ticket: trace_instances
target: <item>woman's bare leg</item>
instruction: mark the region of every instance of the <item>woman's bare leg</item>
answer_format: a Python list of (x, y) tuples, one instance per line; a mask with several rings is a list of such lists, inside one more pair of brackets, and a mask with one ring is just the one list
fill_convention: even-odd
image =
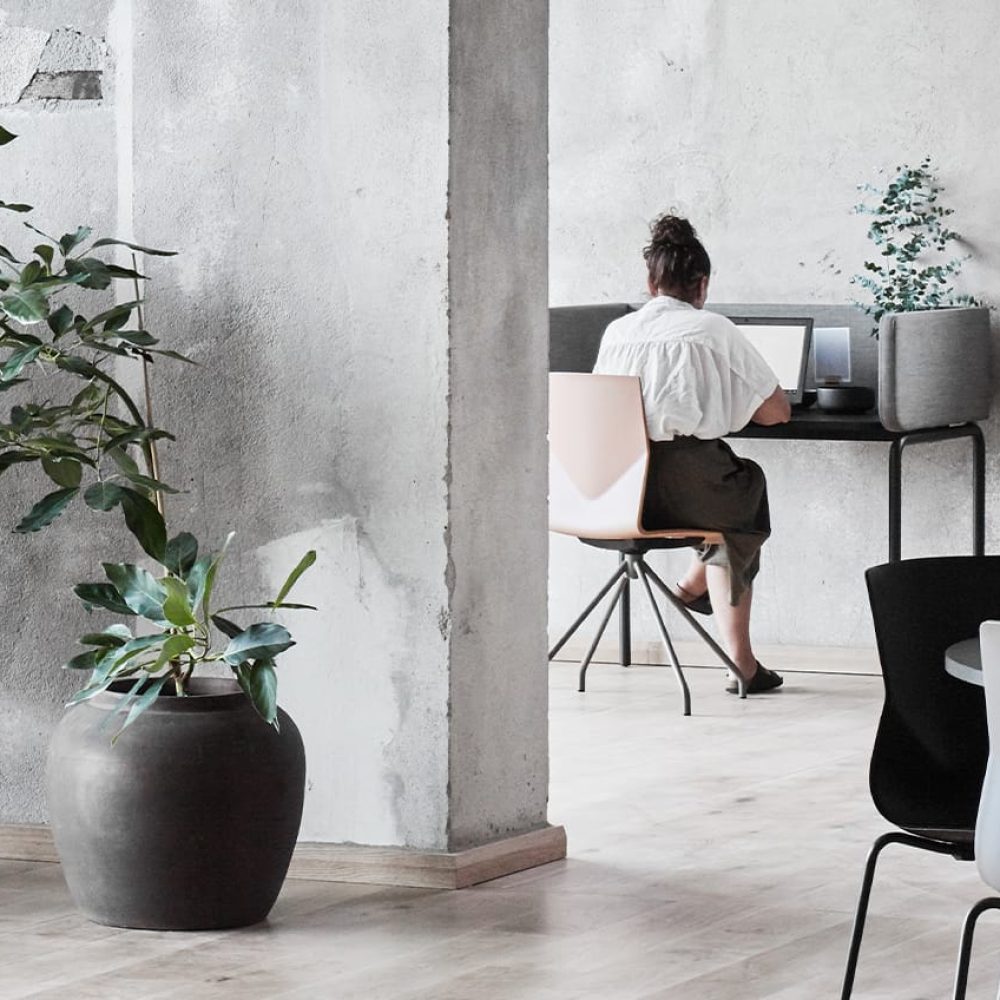
[(697, 555), (693, 554), (692, 560), (684, 576), (677, 583), (677, 587), (683, 592), (677, 595), (686, 602), (696, 599), (705, 593), (707, 588), (706, 573), (706, 566)]
[(757, 663), (750, 641), (750, 617), (752, 598), (752, 589), (747, 587), (736, 606), (730, 604), (730, 572), (728, 566), (703, 566), (706, 572), (708, 589), (720, 638), (730, 657), (740, 669), (747, 682), (756, 673)]

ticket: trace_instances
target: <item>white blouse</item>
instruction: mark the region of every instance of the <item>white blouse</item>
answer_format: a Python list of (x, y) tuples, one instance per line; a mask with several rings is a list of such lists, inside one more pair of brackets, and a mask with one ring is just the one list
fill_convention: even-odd
[(704, 439), (720, 438), (744, 428), (756, 410), (778, 387), (778, 378), (758, 352), (729, 319), (662, 294), (650, 300), (642, 308), (609, 324), (602, 339), (594, 373), (640, 376), (648, 431), (651, 440), (670, 440), (675, 436), (692, 436)]

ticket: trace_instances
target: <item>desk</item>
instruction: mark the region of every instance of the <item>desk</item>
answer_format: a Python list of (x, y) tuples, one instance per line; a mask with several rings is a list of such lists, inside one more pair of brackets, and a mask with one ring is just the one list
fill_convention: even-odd
[(876, 413), (853, 415), (827, 413), (813, 409), (793, 412), (790, 423), (765, 427), (752, 423), (732, 437), (750, 439), (872, 441), (890, 442), (888, 512), (889, 562), (901, 560), (902, 452), (908, 445), (956, 439), (970, 438), (972, 442), (973, 500), (973, 522), (972, 545), (974, 555), (983, 555), (985, 544), (985, 447), (982, 432), (976, 423), (964, 423), (951, 426), (902, 432), (891, 431), (884, 426)]
[(945, 671), (960, 680), (980, 686), (984, 686), (983, 682), (980, 641), (978, 637), (973, 637), (950, 645), (945, 652)]

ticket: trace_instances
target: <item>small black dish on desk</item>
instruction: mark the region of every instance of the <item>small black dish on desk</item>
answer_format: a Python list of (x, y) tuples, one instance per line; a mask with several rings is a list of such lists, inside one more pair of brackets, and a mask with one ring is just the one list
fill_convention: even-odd
[(822, 386), (816, 388), (818, 408), (825, 412), (849, 414), (863, 414), (871, 410), (875, 404), (875, 393), (871, 388), (863, 386), (848, 385)]
[(802, 398), (800, 402), (791, 404), (792, 410), (797, 412), (806, 410), (812, 407), (817, 402), (817, 393), (815, 389), (803, 389)]

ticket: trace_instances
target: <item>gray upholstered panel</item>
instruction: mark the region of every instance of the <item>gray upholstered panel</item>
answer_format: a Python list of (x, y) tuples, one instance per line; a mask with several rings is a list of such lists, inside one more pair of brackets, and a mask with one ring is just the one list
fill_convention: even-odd
[(879, 412), (883, 424), (891, 430), (904, 431), (987, 419), (993, 394), (992, 353), (988, 311), (985, 307), (920, 311), (887, 315), (881, 319), (879, 339)]
[(550, 325), (549, 371), (590, 372), (593, 368), (603, 332), (609, 323), (630, 311), (630, 305), (623, 303), (553, 307), (549, 309)]
[[(858, 307), (846, 305), (809, 303), (805, 304), (718, 304), (712, 303), (705, 307), (728, 316), (775, 317), (813, 317), (814, 328), (835, 327), (846, 327), (850, 329), (851, 373), (852, 384), (875, 389), (878, 381), (878, 342), (872, 335), (873, 330), (871, 318)], [(810, 356), (806, 387), (811, 388), (815, 386), (814, 360)]]

